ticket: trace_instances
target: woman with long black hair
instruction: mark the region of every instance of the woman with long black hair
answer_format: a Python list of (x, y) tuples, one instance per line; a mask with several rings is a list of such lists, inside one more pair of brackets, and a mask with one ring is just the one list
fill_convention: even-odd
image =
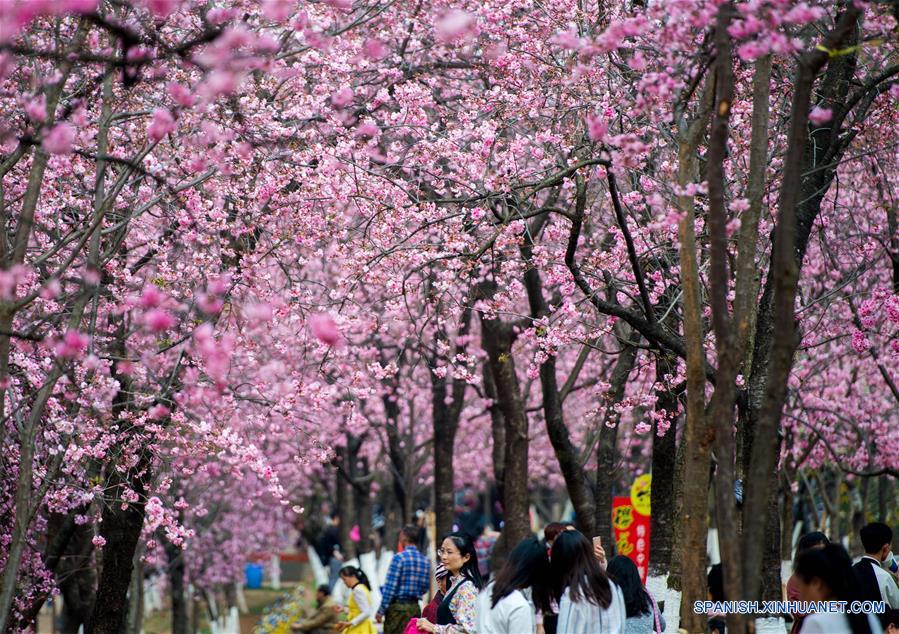
[[(549, 576), (549, 560), (544, 543), (533, 536), (523, 540), (512, 550), (503, 566), (496, 575), (494, 580), (483, 589), (478, 597), (477, 612), (477, 634), (533, 633), (535, 629), (534, 605), (547, 612), (549, 608), (550, 594), (547, 583)], [(523, 591), (530, 588), (533, 601), (533, 606), (528, 600)]]
[(608, 563), (606, 571), (609, 576), (619, 587), (623, 594), (626, 612), (626, 620), (624, 634), (648, 634), (665, 631), (665, 621), (653, 599), (641, 582), (640, 575), (635, 563), (630, 558), (619, 555), (611, 559)]
[[(831, 543), (821, 548), (810, 549), (798, 555), (795, 566), (796, 583), (801, 601), (847, 601), (847, 606), (860, 598), (857, 593), (858, 581), (852, 569), (851, 559), (845, 549), (839, 544)], [(804, 617), (799, 634), (877, 634), (882, 631), (879, 621), (872, 614), (856, 614), (833, 612), (814, 612)]]
[(456, 532), (445, 537), (438, 552), (441, 562), (450, 573), (447, 592), (437, 611), (437, 622), (433, 623), (423, 618), (418, 619), (417, 624), (420, 631), (442, 634), (475, 634), (477, 630), (477, 595), (483, 585), (478, 566), (478, 560), (474, 544), (468, 534)]
[(623, 596), (619, 587), (610, 580), (598, 562), (591, 541), (578, 531), (563, 531), (554, 541), (550, 555), (554, 594), (559, 602), (558, 634), (621, 634), (625, 628), (626, 611)]

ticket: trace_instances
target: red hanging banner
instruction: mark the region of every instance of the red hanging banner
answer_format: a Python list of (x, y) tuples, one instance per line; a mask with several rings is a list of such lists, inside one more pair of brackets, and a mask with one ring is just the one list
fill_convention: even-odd
[[(645, 481), (637, 485), (636, 481), (631, 497), (617, 496), (613, 498), (612, 513), (612, 523), (616, 545), (617, 554), (629, 557), (634, 561), (640, 574), (642, 582), (645, 586), (648, 570), (650, 535), (650, 520), (648, 500), (649, 482)], [(640, 476), (647, 480), (649, 476)], [(635, 506), (633, 497), (637, 497)], [(647, 511), (645, 514), (637, 511)], [(647, 503), (643, 501), (644, 495)]]

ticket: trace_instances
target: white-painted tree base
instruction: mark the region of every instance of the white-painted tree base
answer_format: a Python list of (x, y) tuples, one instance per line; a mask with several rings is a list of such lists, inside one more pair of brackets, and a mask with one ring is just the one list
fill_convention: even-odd
[(671, 634), (677, 634), (679, 623), (681, 596), (680, 592), (669, 588), (667, 584), (668, 574), (663, 575), (648, 576), (646, 585), (647, 589), (655, 599), (658, 604), (664, 603), (663, 613), (666, 623), (666, 633)]
[(326, 584), (328, 583), (329, 579), (328, 571), (326, 571), (315, 549), (311, 546), (307, 546), (307, 553), (314, 577), (316, 586)]

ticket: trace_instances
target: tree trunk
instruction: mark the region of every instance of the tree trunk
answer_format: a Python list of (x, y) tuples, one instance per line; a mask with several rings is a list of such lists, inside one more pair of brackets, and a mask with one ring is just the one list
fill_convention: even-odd
[(452, 532), (455, 517), (454, 478), (454, 466), (453, 462), (456, 427), (449, 419), (448, 408), (442, 401), (445, 391), (435, 389), (433, 396), (434, 401), (433, 405), (434, 417), (433, 424), (434, 446), (434, 508), (436, 519), (436, 533), (435, 538), (438, 544), (445, 535)]
[[(127, 594), (131, 579), (134, 555), (143, 525), (144, 515), (145, 483), (149, 468), (143, 458), (134, 469), (143, 471), (129, 471), (125, 480), (114, 467), (109, 470), (109, 490), (115, 499), (103, 508), (100, 534), (106, 541), (102, 554), (102, 565), (94, 608), (88, 625), (85, 629), (87, 634), (120, 634), (124, 629), (127, 610)], [(129, 505), (123, 510), (121, 506), (121, 493), (125, 485), (134, 490), (140, 501)]]
[[(803, 55), (799, 63), (791, 110), (789, 134), (778, 204), (778, 217), (773, 241), (771, 263), (759, 311), (750, 379), (748, 428), (744, 436), (744, 458), (750, 464), (746, 470), (746, 496), (744, 504), (743, 571), (744, 599), (757, 600), (760, 594), (766, 546), (771, 540), (764, 536), (766, 526), (770, 525), (769, 490), (753, 483), (768, 482), (777, 465), (778, 432), (795, 350), (799, 342), (799, 330), (796, 326), (794, 308), (800, 271), (813, 225), (835, 174), (836, 167), (850, 140), (840, 139), (842, 121), (847, 113), (843, 110), (849, 82), (855, 73), (856, 52), (831, 58), (826, 51), (856, 42), (861, 9), (849, 3), (822, 45)], [(825, 63), (829, 66), (822, 85), (816, 92), (816, 99), (835, 110), (835, 118), (811, 138), (808, 126), (808, 113), (816, 76)]]
[(636, 362), (637, 348), (632, 345), (624, 344), (609, 379), (610, 387), (605, 396), (606, 402), (604, 414), (600, 422), (599, 443), (597, 450), (597, 464), (594, 507), (594, 529), (592, 535), (599, 535), (610, 554), (614, 538), (612, 527), (612, 506), (615, 482), (618, 478), (618, 454), (617, 445), (618, 425), (620, 417), (614, 408), (623, 398), (627, 380)]
[(505, 521), (503, 532), (504, 539), (496, 558), (497, 563), (501, 562), (504, 551), (511, 549), (529, 534), (528, 453), (529, 446), (528, 423), (512, 353), (512, 347), (515, 337), (511, 324), (482, 317), (482, 343), (488, 355), (488, 361), (505, 429), (504, 473), (502, 502)]
[[(351, 541), (348, 535), (352, 527), (354, 514), (353, 509), (351, 487), (344, 477), (339, 474), (339, 468), (335, 477), (336, 495), (336, 508), (339, 518), (338, 530), (341, 552), (344, 557), (349, 558), (351, 551)], [(338, 447), (335, 459), (343, 469), (347, 469), (347, 451), (345, 447)]]
[[(681, 195), (678, 205), (684, 214), (679, 222), (681, 282), (683, 289), (683, 312), (684, 338), (687, 349), (687, 407), (683, 442), (685, 453), (681, 540), (682, 551), (681, 574), (682, 599), (681, 606), (681, 626), (691, 632), (701, 632), (707, 629), (706, 616), (693, 611), (693, 601), (706, 599), (707, 591), (706, 575), (707, 559), (706, 553), (710, 451), (712, 440), (705, 415), (705, 357), (703, 342), (699, 280), (693, 198)], [(679, 184), (683, 186), (696, 181), (698, 174), (695, 155), (701, 124), (699, 119), (694, 125), (688, 140), (681, 141), (679, 151)]]
[[(580, 453), (571, 441), (570, 435), (564, 420), (562, 400), (560, 396), (554, 356), (550, 355), (540, 366), (539, 373), (543, 402), (543, 411), (547, 432), (566, 485), (567, 491), (575, 510), (577, 527), (585, 534), (590, 535), (594, 534), (595, 507), (592, 490), (580, 460)], [(532, 266), (525, 272), (524, 281), (528, 296), (532, 319), (539, 318), (549, 313), (543, 291), (542, 282), (538, 270)], [(522, 250), (524, 256), (528, 259), (533, 245), (529, 242)], [(539, 228), (531, 228), (527, 233), (531, 240), (538, 232)], [(582, 205), (586, 189), (579, 196)]]
[(90, 525), (75, 525), (69, 544), (59, 562), (56, 573), (62, 598), (61, 628), (62, 634), (75, 634), (89, 621), (96, 591), (96, 571), (91, 561), (93, 531)]
[[(671, 425), (663, 435), (659, 436), (657, 423), (653, 421), (652, 434), (652, 469), (650, 551), (649, 576), (662, 576), (670, 571), (676, 518), (675, 509), (675, 489), (677, 450), (677, 418), (674, 414), (679, 410), (678, 394), (670, 390), (657, 391), (656, 411), (660, 413), (664, 410)], [(656, 360), (656, 381), (661, 383), (662, 377), (675, 375), (676, 358), (660, 355)]]
[(359, 541), (356, 548), (357, 557), (373, 550), (371, 531), (373, 511), (370, 490), (369, 467), (367, 458), (358, 458), (358, 448), (351, 457), (351, 474), (353, 474), (353, 498), (359, 530)]
[(188, 634), (189, 626), (186, 592), (184, 559), (182, 549), (166, 541), (165, 547), (168, 563), (168, 573), (172, 606), (172, 634)]
[(495, 383), (489, 363), (485, 363), (483, 371), (485, 395), (494, 402), (490, 406), (492, 441), (492, 461), (495, 485), (499, 501), (503, 500), (504, 492), (506, 444), (506, 426), (501, 407), (499, 406)]
[(136, 553), (134, 569), (132, 573), (131, 584), (129, 590), (129, 601), (128, 612), (126, 622), (126, 634), (141, 634), (142, 630), (144, 605), (143, 598), (143, 565), (140, 560), (139, 553)]

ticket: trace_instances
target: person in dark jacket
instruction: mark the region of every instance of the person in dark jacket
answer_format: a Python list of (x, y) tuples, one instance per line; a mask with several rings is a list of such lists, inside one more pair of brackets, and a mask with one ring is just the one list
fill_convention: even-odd
[[(860, 535), (865, 554), (852, 566), (859, 583), (858, 591), (861, 600), (885, 602), (887, 609), (894, 608), (899, 608), (899, 588), (891, 574), (882, 568), (882, 564), (890, 552), (893, 535), (889, 526), (879, 522), (873, 522), (862, 527)], [(882, 618), (882, 625), (886, 625)]]

